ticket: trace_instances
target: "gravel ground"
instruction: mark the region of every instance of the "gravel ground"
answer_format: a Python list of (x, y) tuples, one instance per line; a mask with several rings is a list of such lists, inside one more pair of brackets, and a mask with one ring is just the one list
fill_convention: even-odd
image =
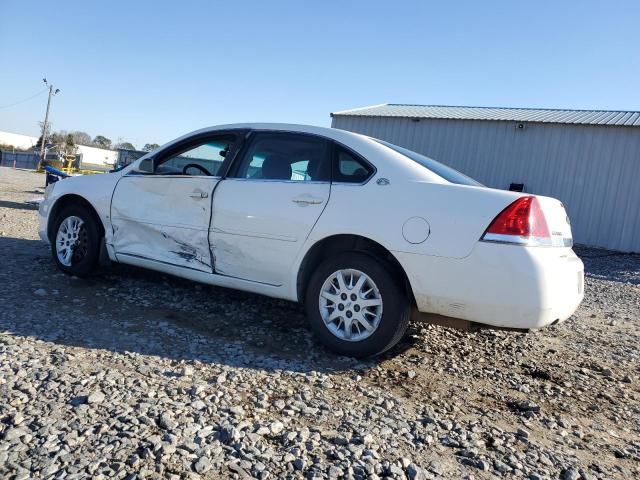
[(21, 478), (431, 478), (628, 479), (640, 477), (640, 327), (640, 256), (579, 248), (586, 265), (586, 298), (576, 315), (563, 324), (527, 334), (493, 331), (461, 332), (441, 327), (413, 325), (405, 341), (382, 359), (364, 362), (335, 357), (314, 343), (298, 304), (193, 283), (120, 265), (88, 281), (69, 277), (56, 271), (47, 248), (37, 237), (37, 212), (23, 202), (42, 191), (43, 175), (0, 167), (0, 477)]

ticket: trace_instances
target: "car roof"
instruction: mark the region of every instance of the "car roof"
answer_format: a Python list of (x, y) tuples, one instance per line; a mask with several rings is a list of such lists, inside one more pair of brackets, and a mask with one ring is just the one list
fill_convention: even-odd
[(184, 137), (202, 133), (213, 132), (225, 130), (244, 129), (278, 131), (285, 131), (314, 134), (324, 136), (328, 138), (346, 143), (354, 142), (358, 143), (363, 142), (367, 143), (371, 141), (367, 136), (343, 130), (333, 128), (299, 124), (277, 123), (266, 122), (262, 123), (257, 122), (255, 123), (241, 123), (217, 125), (208, 127), (190, 133)]
[(445, 181), (437, 175), (425, 169), (406, 157), (384, 146), (373, 139), (364, 135), (334, 128), (298, 124), (278, 123), (240, 123), (217, 125), (203, 128), (184, 135), (162, 146), (162, 150), (169, 146), (196, 135), (234, 130), (257, 130), (304, 133), (318, 135), (335, 141), (357, 152), (373, 163), (379, 172), (389, 170), (382, 166), (390, 167), (399, 175), (401, 171), (407, 178), (420, 179), (441, 182)]

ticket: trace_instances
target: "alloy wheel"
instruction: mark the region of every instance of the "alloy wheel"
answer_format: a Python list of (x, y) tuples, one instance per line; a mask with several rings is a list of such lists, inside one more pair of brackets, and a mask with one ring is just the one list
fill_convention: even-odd
[(76, 216), (69, 216), (63, 220), (59, 226), (56, 238), (56, 249), (57, 257), (61, 264), (68, 267), (80, 261), (87, 255), (88, 247), (88, 234), (83, 220)]
[(383, 304), (382, 297), (374, 281), (364, 272), (354, 269), (342, 269), (331, 274), (325, 281), (320, 291), (319, 298), (319, 307), (321, 316), (328, 330), (334, 335), (342, 340), (354, 342), (364, 340), (372, 335), (378, 327), (382, 318)]

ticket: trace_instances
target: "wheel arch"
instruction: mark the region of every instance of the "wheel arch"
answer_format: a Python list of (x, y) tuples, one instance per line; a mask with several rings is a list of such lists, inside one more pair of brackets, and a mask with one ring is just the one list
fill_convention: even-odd
[(316, 267), (325, 259), (338, 253), (352, 251), (365, 253), (378, 259), (382, 258), (392, 272), (402, 284), (413, 306), (416, 302), (411, 284), (403, 267), (391, 251), (379, 243), (364, 236), (353, 234), (336, 234), (324, 238), (316, 242), (308, 249), (298, 269), (296, 287), (296, 293), (299, 302), (303, 302), (307, 285)]
[(82, 196), (75, 194), (65, 194), (56, 200), (56, 202), (52, 205), (47, 222), (47, 234), (51, 242), (53, 232), (53, 225), (61, 211), (66, 207), (70, 205), (78, 205), (84, 207), (94, 218), (98, 227), (100, 237), (104, 237), (105, 233), (105, 229), (102, 221), (94, 206)]

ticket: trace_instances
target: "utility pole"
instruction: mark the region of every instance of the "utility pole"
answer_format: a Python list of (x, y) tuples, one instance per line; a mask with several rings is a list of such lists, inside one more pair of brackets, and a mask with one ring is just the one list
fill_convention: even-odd
[(46, 78), (43, 78), (43, 82), (49, 87), (49, 91), (46, 112), (43, 127), (41, 144), (40, 157), (40, 161), (38, 165), (38, 171), (43, 167), (45, 156), (45, 148), (48, 126), (48, 122), (51, 100), (52, 96), (53, 96), (60, 92), (59, 88), (54, 91), (54, 86), (48, 84)]

